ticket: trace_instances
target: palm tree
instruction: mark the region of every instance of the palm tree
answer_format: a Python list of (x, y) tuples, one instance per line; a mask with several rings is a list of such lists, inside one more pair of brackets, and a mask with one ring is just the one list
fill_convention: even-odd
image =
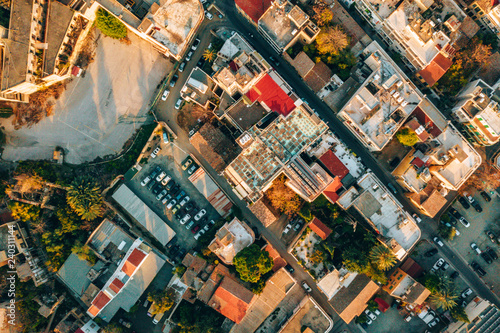
[(453, 289), (450, 289), (446, 287), (436, 291), (430, 296), (430, 301), (435, 305), (440, 308), (447, 310), (457, 306), (456, 300), (458, 296)]
[(394, 266), (397, 261), (396, 257), (391, 250), (383, 244), (379, 244), (373, 248), (370, 253), (370, 258), (375, 265), (382, 270), (387, 270)]
[(203, 55), (204, 59), (210, 62), (212, 62), (214, 59), (216, 54), (215, 50), (211, 49), (206, 49)]
[(103, 212), (102, 207), (101, 188), (93, 180), (86, 176), (82, 176), (76, 178), (70, 185), (67, 190), (67, 201), (70, 207), (81, 217), (86, 220), (92, 220), (102, 215)]

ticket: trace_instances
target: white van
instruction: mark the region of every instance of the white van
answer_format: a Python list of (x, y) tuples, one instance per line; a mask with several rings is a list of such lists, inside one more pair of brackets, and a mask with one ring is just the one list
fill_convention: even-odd
[(154, 325), (158, 324), (158, 323), (162, 318), (164, 314), (164, 313), (165, 312), (156, 314), (154, 318), (153, 319), (153, 324), (156, 324)]

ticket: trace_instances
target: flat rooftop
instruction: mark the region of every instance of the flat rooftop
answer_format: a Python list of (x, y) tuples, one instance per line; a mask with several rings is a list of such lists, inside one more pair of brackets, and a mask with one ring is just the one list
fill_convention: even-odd
[(339, 116), (350, 120), (381, 149), (387, 144), (405, 120), (420, 102), (422, 98), (419, 92), (400, 69), (392, 61), (376, 42), (372, 42), (364, 51), (368, 56), (364, 62), (373, 72), (363, 83), (356, 93), (342, 109)]
[(307, 326), (314, 332), (320, 332), (325, 333), (330, 331), (333, 325), (332, 320), (324, 311), (310, 296), (306, 296), (295, 310), (291, 318), (283, 325), (279, 331), (279, 333), (299, 333), (303, 332), (303, 326)]
[(372, 173), (368, 173), (357, 182), (361, 189), (359, 191), (352, 187), (339, 198), (338, 203), (346, 209), (353, 206), (367, 219), (373, 223), (380, 233), (386, 238), (393, 239), (406, 251), (412, 248), (420, 237), (421, 233), (417, 225), (413, 222), (408, 213), (403, 209), (401, 205), (376, 178)]
[(114, 223), (107, 219), (105, 219), (92, 234), (89, 238), (88, 243), (90, 245), (99, 253), (103, 255), (110, 260), (115, 261), (122, 259), (135, 240), (123, 231), (123, 230)]
[[(305, 22), (303, 19), (303, 15), (297, 15), (298, 11), (303, 12), (299, 9), (297, 10), (294, 5), (287, 1), (280, 9), (274, 1), (271, 6), (261, 17), (258, 22), (258, 26), (281, 48), (285, 48), (295, 36), (294, 31), (301, 28), (290, 18), (295, 17), (300, 17), (299, 22)], [(293, 16), (290, 14), (296, 14)]]
[(344, 268), (342, 268), (339, 270), (335, 269), (320, 280), (317, 285), (325, 294), (329, 300), (335, 296), (342, 288), (347, 288), (354, 279), (359, 274), (355, 272), (350, 272)]
[(52, 1), (50, 4), (51, 7), (49, 13), (47, 29), (47, 38), (48, 48), (45, 55), (45, 67), (44, 71), (49, 74), (54, 73), (55, 64), (57, 55), (62, 44), (74, 15), (74, 11), (70, 8), (57, 1)]
[(263, 118), (267, 113), (267, 112), (258, 102), (251, 105), (246, 104), (242, 98), (234, 104), (228, 109), (226, 114), (244, 131), (248, 130)]
[(397, 4), (401, 1), (399, 0), (365, 0), (363, 1), (371, 5), (372, 7), (376, 12), (380, 18), (384, 20), (392, 14), (396, 8)]
[(227, 223), (216, 232), (215, 239), (210, 243), (209, 248), (227, 263), (232, 263), (234, 256), (240, 251), (253, 243), (255, 238), (253, 232), (235, 217), (231, 222)]

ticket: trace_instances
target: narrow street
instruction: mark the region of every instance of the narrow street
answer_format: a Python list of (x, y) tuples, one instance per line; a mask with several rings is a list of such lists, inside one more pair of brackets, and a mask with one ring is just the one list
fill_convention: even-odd
[[(408, 212), (412, 213), (417, 212), (403, 194), (403, 192), (390, 173), (382, 168), (377, 161), (371, 154), (341, 122), (329, 107), (318, 98), (302, 80), (295, 70), (269, 47), (253, 26), (237, 13), (233, 0), (224, 0), (223, 2), (217, 1), (217, 5), (223, 10), (228, 20), (205, 21), (200, 28), (200, 35), (201, 43), (183, 72), (179, 74), (179, 80), (174, 88), (171, 88), (171, 94), (166, 102), (160, 101), (157, 106), (157, 115), (158, 119), (167, 123), (178, 137), (176, 144), (184, 150), (190, 153), (198, 159), (206, 170), (234, 203), (240, 208), (245, 219), (261, 233), (290, 265), (295, 269), (294, 276), (298, 282), (306, 281), (313, 289), (312, 295), (325, 310), (330, 314), (334, 321), (335, 332), (347, 328), (356, 333), (358, 329), (353, 321), (349, 326), (344, 323), (329, 304), (327, 298), (317, 287), (313, 279), (286, 250), (285, 245), (277, 236), (266, 229), (247, 207), (246, 202), (239, 199), (225, 179), (217, 174), (198, 151), (190, 144), (187, 133), (179, 127), (176, 121), (177, 112), (174, 108), (174, 104), (187, 77), (209, 43), (210, 29), (226, 26), (240, 32), (265, 59), (269, 59), (271, 55), (280, 62), (280, 66), (276, 68), (279, 73), (290, 85), (302, 99), (307, 100), (309, 104), (329, 126), (332, 131), (343, 141), (348, 144), (349, 148), (362, 159), (364, 164), (385, 184), (392, 183), (396, 188), (400, 189), (396, 197)], [(445, 255), (445, 259), (455, 267), (478, 294), (500, 307), (500, 299), (489, 290), (483, 282), (455, 252), (446, 244), (441, 249)], [(422, 231), (422, 239), (431, 239), (436, 233), (436, 221), (425, 217), (419, 225)], [(254, 38), (249, 38), (251, 33)]]

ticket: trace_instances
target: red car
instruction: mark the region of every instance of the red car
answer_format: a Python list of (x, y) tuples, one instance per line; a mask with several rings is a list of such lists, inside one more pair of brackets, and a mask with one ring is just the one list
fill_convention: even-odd
[(191, 230), (191, 231), (194, 235), (200, 228), (200, 227), (201, 226), (198, 225), (194, 226)]

